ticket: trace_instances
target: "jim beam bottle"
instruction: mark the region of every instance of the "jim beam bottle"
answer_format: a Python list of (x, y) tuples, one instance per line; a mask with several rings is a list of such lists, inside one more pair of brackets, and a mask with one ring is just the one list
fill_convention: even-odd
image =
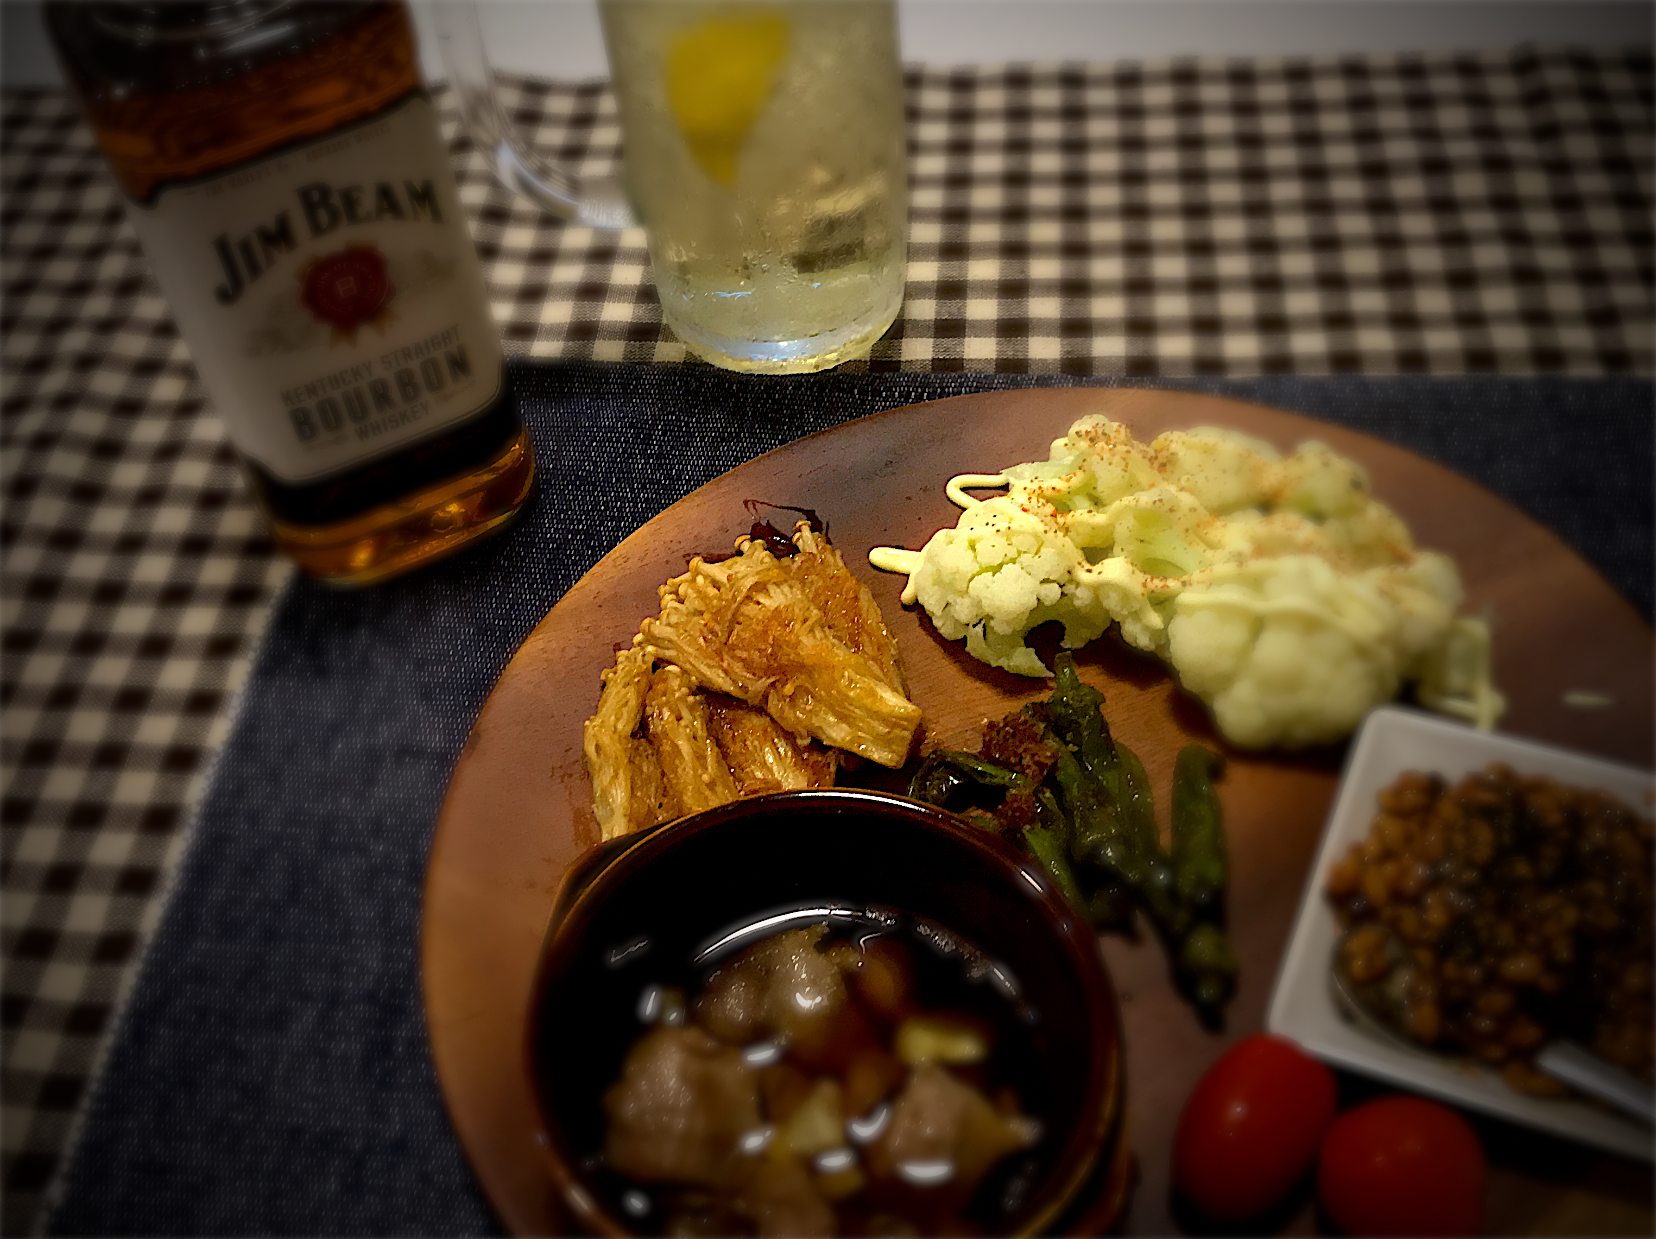
[(367, 584), (445, 554), (507, 523), (532, 494), (534, 456), (505, 377), (501, 349), (431, 101), (421, 83), (414, 33), (401, 2), (299, 3), (288, 0), (50, 3), (46, 20), (72, 86), (125, 195), (130, 218), (281, 549), (316, 576), (338, 584)]

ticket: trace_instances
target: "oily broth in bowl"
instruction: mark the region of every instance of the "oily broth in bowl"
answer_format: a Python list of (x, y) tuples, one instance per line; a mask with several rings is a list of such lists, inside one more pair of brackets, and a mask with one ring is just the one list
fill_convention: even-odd
[[(967, 1198), (939, 1205), (915, 1184), (847, 1194), (834, 1224), (845, 1233), (872, 1233), (895, 1213), (913, 1233), (1016, 1233), (1042, 1229), (1077, 1195), (1103, 1158), (1116, 1153), (1121, 1115), (1120, 1035), (1114, 1001), (1092, 938), (1038, 876), (1004, 848), (942, 812), (867, 793), (795, 793), (739, 803), (659, 831), (621, 857), (578, 897), (547, 940), (529, 1049), (553, 1170), (581, 1221), (605, 1233), (653, 1233), (686, 1204), (684, 1191), (622, 1176), (606, 1157), (613, 1108), (605, 1105), (641, 1038), (695, 1026), (695, 999), (721, 968), (778, 935), (810, 933), (828, 950), (898, 952), (907, 957), (913, 990), (909, 1010), (979, 1030), (989, 1050), (982, 1062), (944, 1067), (1031, 1138), (994, 1162)], [(868, 1179), (879, 1155), (853, 1133), (879, 1117), (864, 1092), (841, 1148)], [(683, 1024), (674, 1027), (664, 1017), (676, 1004)], [(812, 1173), (845, 1169), (832, 1158)], [(893, 1046), (894, 1023), (881, 1030), (885, 1045)], [(757, 1041), (729, 1052), (766, 1050)], [(880, 1101), (896, 1100), (895, 1082)]]
[[(685, 961), (659, 957), (672, 982), (643, 982), (638, 1013), (646, 1029), (630, 1045), (620, 1079), (604, 1095), (607, 1141), (591, 1172), (595, 1185), (648, 1233), (741, 1233), (745, 1221), (761, 1230), (861, 1234), (996, 1231), (1022, 1210), (1039, 1170), (1042, 1126), (1028, 1111), (1051, 1111), (1050, 1083), (1038, 1072), (1030, 1027), (1040, 1016), (1022, 1000), (1014, 977), (941, 927), (888, 908), (805, 907), (779, 910), (740, 925)], [(684, 1094), (709, 1113), (709, 1130), (681, 1140)], [(708, 1162), (733, 1145), (729, 1167)], [(642, 979), (654, 972), (642, 958), (634, 970)]]

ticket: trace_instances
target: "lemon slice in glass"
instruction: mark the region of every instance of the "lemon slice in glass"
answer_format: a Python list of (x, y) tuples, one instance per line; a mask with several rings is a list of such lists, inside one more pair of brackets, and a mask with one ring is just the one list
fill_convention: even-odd
[(775, 88), (778, 72), (788, 51), (789, 25), (787, 17), (775, 9), (762, 9), (752, 13), (708, 18), (673, 37), (664, 63), (668, 107), (698, 166), (714, 181), (733, 189), (739, 160), (749, 132)]

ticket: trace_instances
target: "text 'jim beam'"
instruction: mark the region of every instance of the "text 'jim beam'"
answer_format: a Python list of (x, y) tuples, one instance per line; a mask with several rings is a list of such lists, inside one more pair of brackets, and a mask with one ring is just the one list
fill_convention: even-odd
[[(440, 205), (431, 180), (403, 182), (400, 188), (393, 182), (333, 187), (321, 182), (304, 185), (295, 190), (311, 240), (321, 237), (342, 226), (425, 219), (442, 224)], [(298, 246), (289, 212), (283, 209), (269, 226), (257, 225), (249, 233), (233, 241), (228, 233), (218, 235), (212, 243), (226, 279), (213, 293), (221, 305), (235, 304), (247, 287), (264, 275), (282, 255), (294, 251)]]

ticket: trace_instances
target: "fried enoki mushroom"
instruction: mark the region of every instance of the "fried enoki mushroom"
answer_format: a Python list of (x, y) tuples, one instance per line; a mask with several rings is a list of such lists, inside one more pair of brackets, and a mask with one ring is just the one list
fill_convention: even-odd
[(802, 521), (793, 534), (794, 555), (779, 558), (760, 541), (745, 537), (736, 541), (737, 554), (720, 562), (693, 559), (684, 573), (661, 586), (661, 613), (644, 621), (634, 643), (606, 673), (598, 710), (585, 724), (585, 752), (601, 834), (608, 839), (750, 794), (832, 785), (841, 749), (895, 769), (908, 757), (921, 713), (908, 699), (898, 649), (872, 597), (822, 535)]

